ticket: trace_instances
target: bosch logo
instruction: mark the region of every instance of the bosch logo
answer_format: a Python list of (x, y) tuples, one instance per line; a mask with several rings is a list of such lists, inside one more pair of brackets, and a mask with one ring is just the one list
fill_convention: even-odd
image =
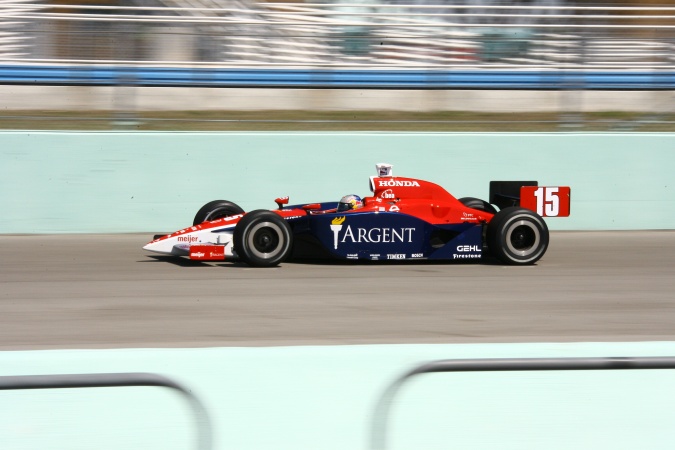
[(417, 181), (405, 180), (378, 180), (378, 186), (381, 187), (421, 187)]

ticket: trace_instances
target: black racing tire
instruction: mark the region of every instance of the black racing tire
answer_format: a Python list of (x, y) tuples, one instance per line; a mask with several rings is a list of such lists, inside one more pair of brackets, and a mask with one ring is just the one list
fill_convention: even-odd
[(207, 221), (211, 221), (230, 216), (240, 214), (246, 212), (239, 206), (232, 202), (224, 200), (215, 200), (204, 205), (196, 214), (193, 221), (193, 225), (197, 225)]
[(292, 231), (288, 223), (276, 213), (268, 210), (256, 210), (246, 214), (238, 223), (234, 229), (233, 240), (234, 250), (243, 262), (255, 267), (269, 267), (278, 265), (290, 255), (293, 245), (293, 236)]
[(478, 198), (470, 197), (465, 197), (458, 199), (463, 205), (468, 207), (474, 209), (487, 212), (491, 214), (496, 214), (497, 210), (494, 206), (486, 201), (482, 200)]
[(536, 263), (546, 252), (549, 241), (549, 230), (542, 217), (530, 210), (518, 207), (508, 207), (498, 212), (488, 224), (487, 229), (487, 238), (489, 251), (505, 264), (514, 265), (530, 265)]

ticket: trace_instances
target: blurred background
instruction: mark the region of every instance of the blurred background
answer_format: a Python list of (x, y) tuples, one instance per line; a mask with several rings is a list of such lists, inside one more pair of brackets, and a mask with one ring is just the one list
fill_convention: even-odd
[(675, 131), (675, 6), (642, 0), (594, 2), (563, 0), (454, 0), (350, 0), (291, 2), (240, 0), (0, 0), (0, 129), (44, 129), (287, 130), (543, 131), (565, 129), (586, 130)]

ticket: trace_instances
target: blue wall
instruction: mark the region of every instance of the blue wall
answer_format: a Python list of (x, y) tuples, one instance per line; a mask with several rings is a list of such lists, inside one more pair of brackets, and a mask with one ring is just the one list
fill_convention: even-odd
[(348, 193), (368, 194), (368, 178), (375, 173), (375, 162), (393, 162), (395, 174), (425, 179), (441, 184), (457, 197), (470, 196), (488, 198), (489, 180), (538, 180), (541, 185), (568, 185), (572, 187), (572, 216), (547, 221), (552, 230), (675, 229), (675, 134), (661, 134), (373, 133), (203, 133), (39, 132), (0, 132), (0, 233), (64, 233), (169, 232), (188, 225), (201, 205), (217, 198), (236, 202), (246, 210), (275, 207), (273, 198), (289, 194), (293, 203), (335, 200)]
[(325, 69), (243, 69), (144, 67), (102, 66), (50, 66), (0, 65), (0, 83), (4, 84), (101, 86), (106, 85), (209, 87), (235, 87), (348, 88), (469, 89), (588, 89), (609, 89), (670, 90), (675, 89), (675, 71), (639, 71), (483, 70), (409, 70)]

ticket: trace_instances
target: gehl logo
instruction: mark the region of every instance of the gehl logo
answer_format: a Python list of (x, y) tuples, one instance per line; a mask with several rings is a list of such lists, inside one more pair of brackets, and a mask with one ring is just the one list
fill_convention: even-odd
[(344, 224), (347, 217), (337, 217), (331, 221), (330, 227), (333, 233), (334, 250), (338, 248), (339, 243), (351, 242), (352, 243), (409, 243), (413, 242), (414, 227), (401, 227), (397, 228), (381, 227), (366, 228), (358, 227), (353, 227)]

